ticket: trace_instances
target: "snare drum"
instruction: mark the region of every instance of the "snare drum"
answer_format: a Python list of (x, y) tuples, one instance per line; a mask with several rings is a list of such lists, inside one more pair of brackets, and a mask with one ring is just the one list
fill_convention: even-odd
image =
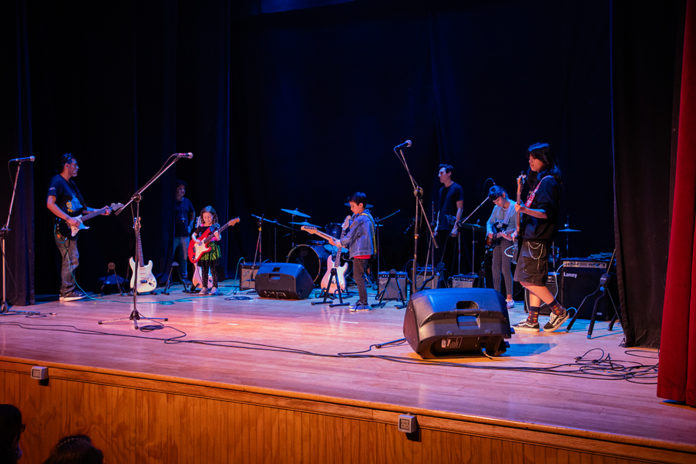
[(320, 282), (327, 269), (327, 260), (330, 254), (320, 245), (313, 245), (301, 244), (292, 249), (287, 256), (286, 262), (300, 264), (305, 268), (316, 284)]

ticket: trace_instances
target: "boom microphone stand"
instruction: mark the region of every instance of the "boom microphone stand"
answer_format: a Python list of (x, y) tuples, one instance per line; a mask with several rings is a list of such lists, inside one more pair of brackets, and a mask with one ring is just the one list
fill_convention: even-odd
[(134, 324), (134, 329), (138, 330), (138, 321), (141, 319), (168, 321), (168, 318), (143, 317), (137, 308), (137, 300), (138, 272), (140, 263), (138, 250), (140, 249), (140, 235), (139, 231), (140, 223), (140, 204), (143, 192), (160, 177), (180, 159), (183, 158), (191, 159), (194, 155), (190, 153), (177, 153), (170, 155), (163, 166), (145, 185), (136, 191), (128, 202), (113, 214), (118, 215), (133, 201), (136, 205), (134, 218), (135, 242), (135, 246), (136, 252), (134, 258), (135, 263), (133, 273), (133, 308), (128, 318), (123, 318), (106, 321), (100, 320), (97, 324), (101, 324), (123, 320), (132, 320)]
[[(0, 314), (6, 315), (8, 314), (9, 306), (7, 301), (6, 284), (6, 273), (7, 269), (6, 264), (6, 239), (10, 231), (9, 227), (18, 180), (18, 176), (23, 161), (34, 161), (34, 156), (14, 159), (9, 162), (15, 161), (19, 163), (15, 176), (10, 204), (9, 207), (7, 219), (5, 225), (0, 229), (0, 233), (2, 260), (2, 303), (0, 307)], [(13, 310), (11, 313), (16, 314), (37, 315), (41, 313), (34, 311), (21, 311)]]
[(406, 171), (412, 185), (415, 202), (414, 225), (414, 253), (412, 266), (411, 295), (416, 294), (416, 283), (417, 261), (418, 247), (419, 231), (421, 214), (427, 226), (434, 246), (438, 248), (434, 233), (423, 206), (422, 200), (423, 190), (417, 183), (411, 173), (403, 153), (402, 149), (410, 147), (412, 144), (411, 140), (408, 140), (394, 147), (394, 152)]

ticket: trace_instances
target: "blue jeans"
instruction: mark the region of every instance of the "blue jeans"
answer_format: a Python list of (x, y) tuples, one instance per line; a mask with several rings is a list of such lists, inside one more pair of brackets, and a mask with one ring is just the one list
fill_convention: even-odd
[(188, 260), (187, 256), (190, 239), (187, 235), (183, 237), (174, 237), (173, 256), (173, 261), (179, 262), (179, 269), (181, 273), (182, 278), (186, 279), (188, 275)]
[[(504, 294), (512, 295), (513, 291), (512, 290), (513, 282), (511, 267), (511, 258), (505, 255), (504, 251), (513, 244), (513, 242), (503, 239), (493, 250), (491, 269), (494, 289), (495, 289)], [(503, 292), (501, 285), (501, 272), (504, 279), (506, 292)]]
[(69, 239), (61, 236), (55, 235), (55, 241), (62, 258), (61, 265), (61, 278), (60, 295), (64, 296), (69, 294), (75, 290), (76, 286), (74, 275), (75, 270), (79, 264), (79, 253), (77, 247), (77, 239)]

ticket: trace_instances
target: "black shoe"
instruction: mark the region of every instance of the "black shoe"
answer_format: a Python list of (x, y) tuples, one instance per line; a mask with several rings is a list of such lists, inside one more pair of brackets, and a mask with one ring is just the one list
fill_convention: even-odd
[(556, 315), (555, 313), (551, 313), (550, 318), (546, 325), (544, 327), (544, 331), (548, 332), (552, 332), (556, 330), (569, 318), (569, 314), (567, 310), (563, 309), (563, 313)]
[(66, 302), (78, 300), (82, 299), (87, 298), (87, 296), (84, 292), (77, 290), (76, 290), (64, 295), (59, 296), (59, 301), (64, 302)]

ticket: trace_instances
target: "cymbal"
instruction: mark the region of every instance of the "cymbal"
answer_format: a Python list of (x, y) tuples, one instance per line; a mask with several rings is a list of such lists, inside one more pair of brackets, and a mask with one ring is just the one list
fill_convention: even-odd
[(318, 226), (305, 221), (301, 222), (289, 222), (289, 224), (303, 226), (313, 227), (319, 229), (320, 227)]
[(558, 231), (558, 232), (563, 233), (574, 233), (581, 232), (581, 230), (577, 229), (566, 228)]
[(478, 224), (468, 223), (463, 223), (458, 226), (461, 228), (479, 229), (483, 229), (484, 227)]
[(307, 214), (303, 213), (298, 210), (294, 209), (296, 210), (285, 209), (281, 208), (281, 211), (290, 214), (294, 216), (297, 216), (305, 218), (310, 218), (311, 216)]
[[(370, 204), (366, 204), (365, 207), (366, 209), (370, 209), (374, 208), (374, 205)], [(345, 201), (344, 206), (349, 207), (350, 207), (350, 203)]]

